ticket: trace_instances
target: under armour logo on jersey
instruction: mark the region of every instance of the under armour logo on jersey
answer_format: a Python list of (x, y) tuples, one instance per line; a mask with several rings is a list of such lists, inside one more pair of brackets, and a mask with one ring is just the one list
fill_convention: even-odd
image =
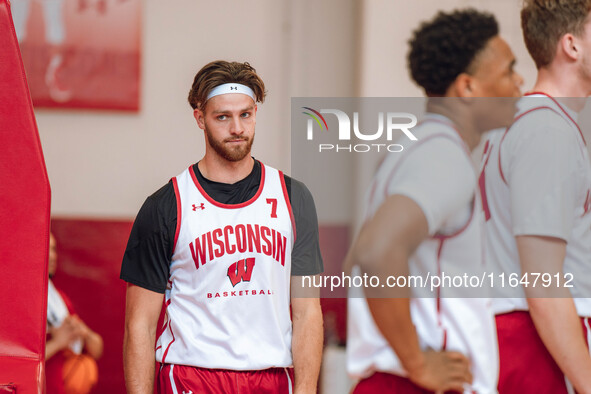
[(193, 394), (193, 392), (191, 391), (185, 392), (184, 389), (182, 393), (185, 394)]
[(230, 90), (237, 90), (239, 89), (235, 86), (230, 86)]
[(240, 281), (250, 281), (252, 273), (255, 263), (255, 257), (240, 260), (232, 264), (228, 269), (228, 276), (234, 288)]
[(192, 209), (193, 211), (197, 211), (197, 209), (199, 209), (204, 210), (205, 206), (204, 207), (204, 203), (199, 204), (201, 205), (192, 204)]

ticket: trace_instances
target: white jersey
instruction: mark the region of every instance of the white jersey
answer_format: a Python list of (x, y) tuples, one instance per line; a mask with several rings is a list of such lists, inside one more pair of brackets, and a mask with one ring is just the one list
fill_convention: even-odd
[(258, 370), (292, 365), (291, 346), (292, 328), (290, 314), (291, 253), (295, 237), (292, 212), (283, 175), (280, 171), (261, 165), (261, 183), (255, 196), (241, 204), (227, 205), (216, 202), (200, 186), (191, 167), (173, 179), (177, 203), (177, 232), (170, 270), (170, 278), (165, 295), (166, 314), (164, 330), (157, 342), (156, 360), (163, 363), (179, 364), (213, 369)]
[[(64, 300), (59, 292), (54, 285), (50, 278), (48, 281), (48, 291), (47, 314), (47, 325), (56, 328), (61, 326), (66, 318), (70, 313)], [(80, 354), (82, 353), (84, 342), (80, 339), (70, 342), (69, 348), (76, 354)]]
[(497, 279), (504, 274), (506, 287), (501, 288), (499, 280), (493, 288), (493, 308), (497, 314), (529, 309), (522, 286), (510, 287), (507, 282), (509, 275), (521, 278), (521, 271), (515, 235), (532, 235), (556, 237), (567, 241), (566, 254), (564, 265), (565, 278), (574, 286), (571, 290), (579, 316), (591, 316), (591, 288), (589, 272), (591, 264), (591, 167), (584, 138), (576, 121), (576, 115), (551, 97), (541, 94), (533, 94), (520, 99), (517, 117), (508, 129), (491, 131), (485, 147), (480, 178), (486, 222), (486, 250), (487, 260), (493, 268)]
[[(413, 130), (419, 141), (414, 143), (407, 141), (401, 142), (405, 149), (402, 154), (391, 154), (384, 162), (375, 177), (369, 204), (368, 217), (374, 214), (387, 197), (396, 194), (408, 196), (421, 207), (428, 221), (430, 237), (421, 243), (409, 261), (410, 275), (460, 275), (482, 275), (485, 271), (482, 249), (482, 222), (475, 171), (467, 148), (449, 120), (439, 115), (428, 115), (427, 120)], [(459, 298), (454, 289), (442, 288), (433, 294), (413, 286), (410, 304), (412, 320), (416, 328), (422, 349), (458, 351), (469, 357), (474, 381), (467, 392), (488, 393), (496, 392), (498, 373), (498, 355), (494, 319), (486, 289), (471, 294), (474, 298)], [(365, 299), (360, 292), (351, 291), (349, 295), (347, 360), (348, 372), (354, 378), (365, 378), (378, 371), (407, 376), (400, 361), (375, 324)]]

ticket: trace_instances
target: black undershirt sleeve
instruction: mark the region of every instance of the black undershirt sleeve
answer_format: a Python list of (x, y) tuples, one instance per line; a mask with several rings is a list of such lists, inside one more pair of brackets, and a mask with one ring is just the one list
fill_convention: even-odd
[(160, 293), (164, 293), (166, 289), (170, 271), (170, 264), (176, 226), (176, 198), (172, 182), (170, 182), (147, 198), (137, 215), (133, 225), (124, 255), (121, 269), (120, 278), (135, 285)]
[[(172, 182), (170, 182), (146, 199), (134, 222), (123, 259), (120, 278), (125, 281), (156, 292), (164, 293), (168, 282), (177, 219), (176, 198)], [(284, 176), (296, 224), (296, 241), (292, 251), (292, 276), (314, 275), (323, 272), (323, 263), (320, 251), (317, 215), (312, 195), (304, 184), (287, 176)], [(206, 192), (217, 201), (227, 204), (239, 204), (253, 197), (257, 192), (261, 175), (261, 164), (256, 160), (252, 173), (244, 179), (231, 185), (211, 181), (203, 177), (195, 163), (193, 168), (199, 182)]]
[(318, 223), (316, 210), (313, 198), (308, 188), (301, 182), (287, 176), (285, 176), (286, 185), (292, 206), (296, 228), (296, 241), (292, 251), (292, 265), (291, 276), (297, 276), (314, 275), (323, 272), (323, 260), (320, 252)]

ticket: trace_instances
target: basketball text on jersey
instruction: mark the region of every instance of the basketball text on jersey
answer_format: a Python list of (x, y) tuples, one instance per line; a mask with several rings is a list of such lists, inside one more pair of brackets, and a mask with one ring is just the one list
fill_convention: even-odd
[(270, 295), (274, 295), (277, 293), (272, 290), (250, 290), (246, 290), (234, 291), (228, 291), (212, 293), (207, 293), (207, 298), (217, 298), (236, 297), (249, 296)]

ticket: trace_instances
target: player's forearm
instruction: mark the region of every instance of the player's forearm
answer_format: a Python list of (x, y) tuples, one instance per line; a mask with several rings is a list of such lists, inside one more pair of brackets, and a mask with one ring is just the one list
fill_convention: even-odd
[[(409, 293), (407, 288), (401, 289), (396, 293), (386, 292), (385, 288), (369, 288), (364, 289), (371, 314), (379, 330), (397, 355), (405, 369), (410, 373), (421, 368), (425, 362), (423, 353), (420, 349), (418, 335), (411, 318)], [(359, 257), (361, 269), (369, 275), (377, 275), (382, 277), (404, 275), (409, 275), (409, 258), (414, 249), (396, 239), (387, 246), (370, 248), (373, 252)]]
[(150, 330), (127, 325), (125, 330), (123, 354), (124, 358), (124, 370), (127, 392), (131, 394), (152, 394), (154, 389), (155, 350), (154, 352), (155, 333)]
[(104, 347), (102, 337), (94, 331), (89, 330), (84, 339), (84, 346), (87, 353), (93, 358), (97, 360), (102, 356)]
[(572, 298), (555, 298), (537, 299), (533, 298), (528, 300), (531, 316), (538, 332), (544, 344), (558, 365), (568, 378), (578, 393), (591, 393), (591, 358), (584, 340), (581, 323), (576, 311)]
[[(528, 286), (524, 288), (528, 301), (530, 313), (540, 337), (553, 358), (575, 387), (579, 393), (591, 393), (591, 360), (584, 339), (581, 324), (573, 301), (570, 292), (565, 287), (552, 287), (546, 288), (538, 284), (537, 286)], [(566, 241), (557, 238), (538, 236), (517, 236), (516, 240), (519, 253), (521, 267), (523, 272), (544, 272), (553, 275), (558, 272), (562, 272), (566, 251)]]
[(295, 378), (294, 385), (294, 393), (298, 394), (305, 393), (316, 393), (322, 355), (323, 339), (323, 325), (321, 308), (318, 299), (311, 299), (309, 303), (309, 307), (300, 313), (293, 313), (292, 352)]
[(128, 283), (126, 299), (126, 315), (124, 341), (124, 369), (127, 392), (135, 394), (152, 394), (154, 385), (155, 353), (154, 347), (157, 323), (164, 295)]
[(410, 307), (410, 300), (406, 298), (368, 298), (367, 301), (374, 320), (381, 333), (395, 352), (407, 372), (411, 374), (419, 370), (423, 367), (425, 360), (422, 350), (420, 349), (418, 336), (414, 325), (411, 318)]
[(67, 346), (67, 342), (66, 344), (58, 343), (60, 342), (53, 339), (51, 339), (46, 342), (45, 353), (45, 360), (48, 360), (61, 350), (65, 348)]

